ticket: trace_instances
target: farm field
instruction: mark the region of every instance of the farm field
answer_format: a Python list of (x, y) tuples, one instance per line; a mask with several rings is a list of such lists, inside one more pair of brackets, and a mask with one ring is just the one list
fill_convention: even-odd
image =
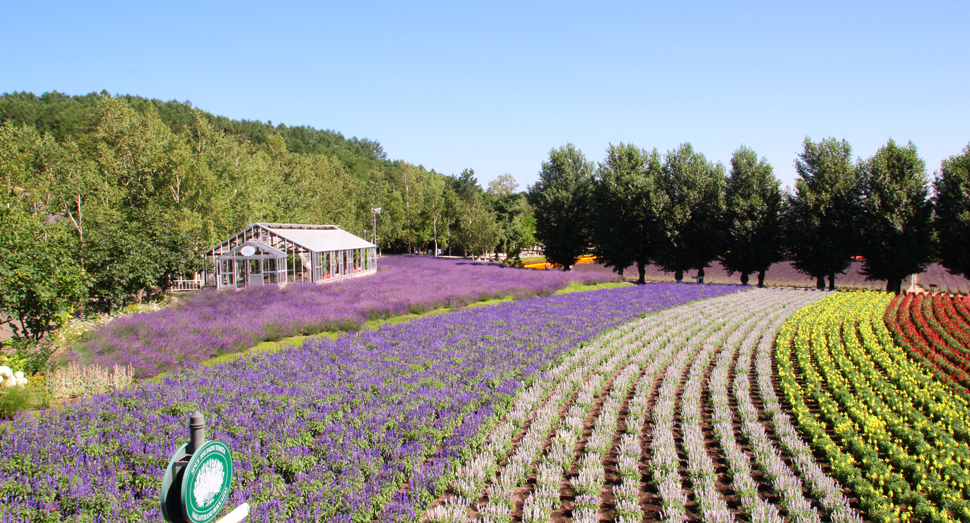
[[(970, 281), (961, 276), (948, 273), (941, 265), (933, 263), (919, 277), (919, 285), (930, 291), (933, 284), (939, 292), (970, 294)], [(779, 262), (772, 265), (766, 275), (766, 286), (787, 286), (815, 288), (815, 280), (796, 271), (791, 262)], [(882, 291), (886, 286), (886, 281), (867, 281), (862, 273), (862, 263), (855, 260), (845, 274), (836, 275), (836, 286), (840, 289), (864, 289)], [(705, 272), (705, 282), (712, 283), (738, 284), (741, 280), (739, 274), (729, 275), (719, 262), (714, 262)], [(648, 265), (645, 277), (652, 281), (674, 281), (674, 274), (664, 272), (654, 265)], [(574, 266), (573, 272), (586, 273), (612, 273), (610, 269), (595, 263)], [(637, 279), (635, 266), (625, 269), (623, 276), (627, 279)], [(908, 289), (910, 285), (910, 278), (903, 280), (903, 290)], [(697, 274), (693, 271), (685, 275), (685, 281), (691, 281), (689, 277)], [(757, 284), (757, 274), (753, 274), (750, 284)]]
[(243, 351), (262, 341), (273, 341), (292, 336), (358, 329), (367, 321), (446, 307), (460, 307), (476, 301), (505, 296), (526, 297), (549, 294), (574, 282), (589, 284), (617, 280), (617, 276), (606, 273), (595, 274), (555, 271), (528, 271), (497, 265), (422, 256), (389, 256), (379, 259), (380, 269), (375, 275), (328, 285), (291, 284), (281, 289), (274, 285), (246, 288), (239, 291), (205, 290), (182, 298), (176, 306), (150, 313), (129, 315), (99, 327), (71, 346), (61, 359), (86, 363), (132, 365), (136, 377), (143, 378), (222, 355)]
[(237, 475), (227, 510), (246, 500), (254, 507), (250, 521), (561, 523), (735, 522), (970, 522), (970, 399), (964, 371), (970, 337), (970, 302), (963, 297), (656, 283), (523, 299), (455, 311), (332, 338), (313, 338), (299, 347), (251, 355), (211, 367), (189, 368), (123, 392), (86, 399), (61, 410), (17, 417), (0, 430), (0, 521), (87, 521), (102, 513), (105, 521), (159, 521), (157, 485), (169, 453), (184, 440), (187, 415), (199, 408), (209, 419), (209, 435), (234, 449)]
[(819, 466), (774, 394), (770, 349), (776, 332), (796, 310), (827, 296), (822, 292), (758, 289), (667, 310), (611, 331), (549, 372), (557, 379), (536, 383), (516, 398), (508, 416), (501, 421), (458, 475), (451, 488), (426, 515), (428, 521), (527, 521), (621, 522), (702, 520), (707, 521), (863, 521), (838, 483)]
[(249, 501), (254, 507), (250, 521), (408, 521), (439, 493), (441, 479), (452, 476), (461, 457), (484, 435), (522, 387), (550, 379), (543, 371), (583, 346), (599, 333), (649, 313), (695, 300), (739, 292), (740, 287), (655, 284), (516, 300), (487, 307), (473, 308), (345, 335), (337, 339), (319, 338), (298, 348), (244, 357), (229, 363), (183, 371), (121, 393), (94, 397), (40, 416), (22, 415), (7, 424), (0, 435), (0, 522), (93, 520), (96, 513), (106, 521), (159, 521), (158, 483), (170, 453), (185, 439), (187, 415), (198, 408), (207, 415), (210, 436), (234, 449), (237, 475), (230, 506)]

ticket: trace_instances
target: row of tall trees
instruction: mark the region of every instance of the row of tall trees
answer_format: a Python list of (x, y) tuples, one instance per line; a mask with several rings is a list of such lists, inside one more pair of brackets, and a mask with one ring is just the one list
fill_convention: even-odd
[[(513, 186), (481, 188), (471, 169), (449, 177), (407, 162), (387, 160), (380, 143), (309, 128), (227, 120), (182, 103), (104, 94), (69, 97), (52, 92), (39, 97), (23, 92), (0, 97), (0, 230), (4, 234), (0, 259), (0, 323), (14, 319), (22, 337), (37, 338), (56, 323), (54, 309), (62, 314), (72, 307), (106, 312), (168, 287), (176, 277), (203, 268), (201, 253), (253, 222), (336, 224), (373, 242), (376, 217), (379, 243), (386, 253), (440, 248), (478, 254), (534, 242), (526, 219), (531, 210)], [(35, 310), (37, 321), (27, 320), (27, 310)]]
[(950, 271), (970, 277), (970, 147), (945, 161), (933, 182), (934, 196), (930, 199), (927, 169), (912, 142), (903, 147), (890, 140), (871, 157), (853, 162), (849, 143), (830, 138), (815, 143), (807, 137), (795, 163), (798, 176), (794, 190), (783, 192), (770, 164), (745, 145), (732, 154), (730, 168), (710, 161), (688, 143), (662, 154), (629, 144), (609, 145), (605, 160), (596, 166), (571, 144), (553, 150), (541, 169), (538, 182), (529, 188), (529, 198), (535, 208), (536, 238), (545, 244), (547, 259), (568, 269), (580, 255), (592, 248), (601, 262), (619, 272), (632, 265), (638, 268), (640, 282), (644, 282), (646, 265), (654, 263), (680, 281), (686, 271), (697, 270), (700, 278), (713, 261), (719, 260), (731, 274), (739, 273), (743, 284), (755, 273), (761, 286), (770, 264), (790, 258), (798, 270), (816, 279), (818, 287), (834, 289), (836, 275), (845, 272), (854, 256), (863, 257), (863, 271), (869, 280), (887, 280), (887, 290), (899, 292), (904, 277), (921, 271), (936, 258)]

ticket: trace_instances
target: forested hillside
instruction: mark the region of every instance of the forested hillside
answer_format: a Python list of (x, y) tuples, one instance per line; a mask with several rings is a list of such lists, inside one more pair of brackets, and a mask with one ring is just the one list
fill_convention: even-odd
[[(151, 100), (134, 96), (112, 96), (104, 92), (83, 95), (8, 93), (0, 97), (0, 225), (4, 258), (0, 308), (9, 311), (46, 293), (65, 301), (52, 308), (61, 311), (73, 304), (99, 310), (114, 309), (155, 289), (165, 289), (176, 275), (201, 268), (200, 253), (252, 222), (334, 224), (372, 241), (375, 213), (380, 247), (396, 251), (437, 248), (479, 253), (497, 249), (512, 250), (532, 242), (528, 203), (507, 174), (484, 191), (469, 168), (459, 175), (447, 176), (403, 160), (389, 160), (378, 140), (347, 138), (335, 131), (225, 118), (193, 107), (189, 102)], [(48, 293), (56, 281), (68, 287)]]

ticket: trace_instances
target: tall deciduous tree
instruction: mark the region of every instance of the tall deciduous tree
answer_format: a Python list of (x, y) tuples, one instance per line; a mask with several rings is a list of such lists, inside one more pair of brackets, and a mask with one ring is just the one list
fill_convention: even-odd
[(803, 151), (795, 162), (798, 177), (794, 194), (789, 194), (786, 215), (789, 248), (796, 270), (816, 278), (818, 289), (825, 289), (825, 277), (829, 278), (829, 290), (835, 290), (835, 275), (842, 273), (850, 266), (852, 256), (857, 254), (861, 244), (858, 226), (860, 213), (860, 187), (857, 170), (851, 159), (851, 146), (844, 140), (829, 138), (816, 143), (806, 137)]
[(438, 236), (445, 212), (446, 198), (446, 191), (452, 190), (447, 185), (444, 177), (432, 172), (427, 181), (424, 206), (425, 220), (430, 226), (434, 245), (434, 257), (438, 256), (439, 245)]
[(467, 249), (476, 255), (487, 256), (500, 240), (502, 231), (495, 214), (486, 203), (482, 194), (472, 196), (471, 201), (467, 202), (463, 211), (461, 234), (463, 243)]
[(593, 190), (592, 227), (591, 241), (596, 250), (597, 260), (621, 274), (626, 267), (635, 264), (638, 271), (638, 283), (645, 283), (645, 267), (652, 261), (659, 243), (656, 208), (659, 196), (654, 187), (662, 167), (660, 155), (655, 149), (651, 152), (623, 142), (615, 146), (610, 143), (605, 161), (599, 165)]
[(588, 220), (590, 196), (594, 170), (593, 163), (587, 160), (583, 153), (569, 142), (564, 146), (550, 151), (549, 160), (542, 163), (538, 181), (528, 189), (528, 198), (534, 208), (536, 220), (536, 239), (545, 245), (545, 257), (549, 262), (562, 266), (564, 270), (569, 270), (580, 255), (586, 252), (589, 246)]
[(499, 198), (510, 196), (515, 193), (519, 185), (513, 176), (507, 173), (500, 175), (489, 183), (487, 193), (494, 197)]
[(930, 261), (932, 233), (932, 204), (928, 199), (928, 179), (924, 162), (917, 153), (917, 149), (911, 142), (905, 147), (899, 147), (891, 138), (887, 144), (879, 149), (874, 156), (859, 163), (859, 174), (862, 187), (862, 252), (865, 258), (863, 272), (869, 280), (887, 280), (887, 292), (900, 292), (902, 281), (907, 275), (920, 273)]
[(935, 202), (935, 216), (934, 223), (939, 243), (939, 258), (941, 263), (949, 272), (970, 278), (970, 144), (960, 154), (952, 156), (942, 162), (941, 169), (934, 181)]
[(46, 214), (30, 215), (16, 200), (5, 195), (0, 195), (0, 324), (9, 323), (16, 336), (36, 341), (57, 328), (67, 313), (84, 300), (89, 282), (83, 268), (74, 258), (64, 237), (68, 232), (57, 223), (46, 224)]
[(656, 258), (657, 264), (666, 271), (675, 273), (676, 281), (682, 281), (684, 270), (697, 269), (699, 278), (704, 278), (704, 269), (720, 255), (723, 235), (723, 222), (725, 174), (723, 164), (712, 164), (702, 153), (695, 151), (688, 142), (673, 150), (667, 152), (663, 166), (657, 178), (657, 191), (664, 196), (658, 208), (658, 222), (661, 235)]
[(758, 273), (758, 286), (763, 286), (766, 272), (771, 264), (781, 259), (782, 243), (782, 225), (781, 221), (782, 199), (779, 180), (774, 176), (772, 167), (763, 156), (760, 160), (751, 148), (743, 146), (734, 152), (731, 161), (731, 170), (725, 193), (725, 216), (726, 232), (722, 262), (729, 274), (740, 273), (742, 285), (747, 285), (750, 273)]
[(404, 222), (402, 229), (402, 239), (407, 246), (409, 253), (413, 251), (415, 245), (423, 243), (424, 238), (420, 218), (424, 201), (424, 197), (427, 173), (423, 169), (407, 163), (403, 163), (397, 171), (395, 182), (396, 189), (400, 192), (404, 210)]

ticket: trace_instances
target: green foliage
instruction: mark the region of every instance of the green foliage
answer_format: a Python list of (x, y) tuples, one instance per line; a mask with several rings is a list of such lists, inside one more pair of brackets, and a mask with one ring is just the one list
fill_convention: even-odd
[(470, 201), (474, 195), (483, 192), (475, 176), (474, 168), (465, 168), (460, 175), (447, 177), (449, 184), (453, 190), (462, 201)]
[(678, 282), (682, 279), (684, 270), (697, 269), (699, 276), (703, 277), (703, 271), (722, 251), (724, 232), (723, 220), (725, 175), (723, 164), (712, 164), (702, 153), (695, 151), (689, 143), (685, 143), (675, 150), (668, 151), (656, 182), (658, 194), (662, 195), (658, 208), (658, 221), (660, 237), (656, 259), (657, 264), (666, 271), (674, 273)]
[[(3, 194), (16, 196), (24, 212), (57, 222), (58, 235), (44, 238), (86, 269), (92, 283), (90, 309), (104, 311), (123, 306), (168, 287), (174, 277), (201, 269), (199, 254), (252, 222), (333, 223), (355, 234), (374, 229), (374, 208), (384, 209), (376, 217), (380, 244), (388, 249), (423, 248), (438, 238), (445, 245), (479, 237), (477, 249), (493, 250), (502, 238), (503, 228), (495, 224), (496, 210), (469, 169), (452, 179), (403, 161), (388, 162), (379, 142), (346, 138), (335, 132), (216, 117), (185, 103), (99, 93), (77, 98), (54, 92), (39, 97), (25, 92), (0, 96), (0, 183)], [(477, 231), (463, 231), (462, 219), (475, 215)]]
[(593, 191), (592, 234), (591, 239), (597, 255), (597, 260), (621, 274), (626, 267), (636, 263), (640, 283), (645, 283), (645, 268), (655, 256), (659, 242), (657, 208), (663, 197), (656, 191), (655, 185), (662, 168), (660, 156), (655, 148), (652, 152), (622, 142), (616, 146), (610, 144), (605, 161), (599, 165)]
[(495, 212), (490, 209), (481, 193), (472, 197), (471, 201), (466, 204), (462, 218), (459, 238), (461, 242), (472, 254), (485, 256), (498, 243), (502, 236), (502, 230), (496, 219)]
[(0, 345), (3, 350), (0, 353), (6, 353), (7, 355), (0, 356), (0, 365), (10, 366), (14, 371), (21, 370), (27, 375), (34, 375), (44, 373), (47, 369), (54, 351), (53, 343), (49, 340), (34, 340), (14, 337), (7, 340)]
[(0, 322), (9, 323), (16, 336), (33, 340), (38, 340), (56, 329), (65, 319), (64, 312), (68, 311), (85, 297), (89, 282), (84, 270), (66, 246), (65, 229), (56, 223), (45, 225), (43, 217), (29, 214), (22, 209), (17, 200), (0, 195)]
[[(318, 130), (308, 126), (289, 127), (256, 121), (237, 121), (194, 109), (191, 102), (166, 101), (126, 95), (115, 97), (140, 112), (155, 111), (174, 133), (195, 126), (195, 114), (200, 113), (208, 124), (220, 133), (232, 136), (239, 142), (250, 141), (257, 145), (265, 145), (271, 136), (280, 136), (285, 140), (288, 151), (299, 154), (320, 154), (337, 157), (349, 164), (361, 162), (376, 164), (387, 159), (380, 142), (367, 139), (346, 138), (339, 132), (328, 130)], [(78, 96), (71, 96), (54, 91), (39, 96), (25, 92), (6, 93), (0, 96), (0, 121), (9, 121), (34, 127), (41, 133), (50, 135), (59, 142), (72, 138), (76, 140), (92, 131), (97, 120), (98, 107), (103, 98), (111, 98), (106, 91)]]
[(900, 292), (902, 280), (908, 275), (922, 272), (930, 261), (932, 232), (932, 203), (928, 198), (928, 180), (924, 161), (919, 156), (916, 148), (911, 142), (905, 147), (899, 147), (891, 138), (873, 157), (859, 163), (859, 174), (862, 187), (862, 251), (865, 258), (863, 272), (869, 280), (886, 280), (888, 292)]
[(19, 412), (28, 407), (30, 400), (30, 395), (25, 387), (12, 387), (0, 390), (0, 419), (5, 419), (13, 418)]
[(105, 222), (92, 235), (86, 251), (85, 266), (92, 279), (90, 308), (99, 312), (107, 312), (124, 306), (133, 299), (138, 302), (152, 289), (168, 290), (180, 274), (190, 274), (203, 269), (205, 262), (186, 233), (170, 226), (171, 220), (164, 215), (143, 212), (138, 217), (139, 228), (131, 228), (127, 222)]
[(753, 149), (743, 146), (734, 152), (731, 161), (731, 169), (725, 192), (725, 214), (726, 230), (724, 245), (725, 251), (720, 257), (729, 274), (740, 273), (742, 284), (747, 284), (749, 273), (759, 272), (759, 286), (763, 285), (764, 274), (773, 262), (781, 261), (782, 227), (781, 221), (782, 199), (779, 180), (775, 177), (771, 166), (764, 157), (759, 160)]
[(529, 187), (528, 198), (534, 209), (536, 221), (536, 239), (544, 244), (546, 259), (569, 270), (579, 256), (586, 252), (589, 246), (589, 209), (593, 177), (593, 165), (574, 144), (569, 143), (564, 146), (550, 151), (549, 161), (543, 162), (537, 183)]
[[(491, 191), (486, 194), (486, 199), (491, 201), (491, 207), (494, 211), (496, 219), (501, 230), (500, 249), (510, 255), (521, 252), (522, 248), (531, 247), (535, 242), (535, 223), (531, 207), (524, 193), (508, 192), (498, 196), (495, 191)], [(515, 187), (505, 187), (510, 190)]]
[(512, 175), (506, 173), (499, 176), (488, 184), (488, 194), (496, 198), (501, 198), (510, 196), (516, 193), (516, 189), (518, 188), (518, 184)]
[(935, 213), (934, 225), (939, 243), (939, 259), (941, 264), (954, 274), (960, 274), (970, 279), (970, 144), (960, 154), (952, 156), (942, 162), (941, 169), (934, 182), (935, 202)]
[[(0, 351), (0, 366), (5, 366), (9, 367), (14, 371), (23, 371), (26, 364), (26, 360), (15, 353), (13, 354), (4, 354), (5, 350)], [(6, 346), (9, 345), (10, 340), (0, 343), (0, 349), (6, 349)], [(11, 340), (19, 340), (15, 338), (11, 338)]]
[(851, 160), (851, 146), (844, 140), (840, 141), (830, 138), (815, 143), (806, 137), (803, 151), (796, 161), (797, 179), (795, 193), (787, 196), (786, 224), (790, 254), (798, 271), (816, 278), (818, 288), (824, 288), (824, 278), (828, 276), (830, 289), (835, 289), (835, 275), (843, 272), (850, 266), (851, 258), (856, 252), (860, 244), (858, 236), (858, 221), (861, 211), (859, 174)]

